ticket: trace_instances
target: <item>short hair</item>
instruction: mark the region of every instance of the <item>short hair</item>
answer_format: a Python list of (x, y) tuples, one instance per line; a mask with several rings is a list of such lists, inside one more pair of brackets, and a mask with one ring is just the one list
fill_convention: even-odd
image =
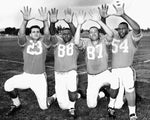
[(38, 25), (34, 25), (30, 27), (29, 33), (31, 33), (31, 30), (34, 28), (36, 28), (40, 30), (41, 33), (41, 30), (39, 26)]
[(97, 29), (99, 32), (99, 30), (96, 26), (92, 26), (92, 28), (91, 26), (89, 30), (91, 30), (93, 28)]
[(121, 22), (119, 25), (121, 24), (126, 25), (127, 29), (128, 27), (128, 23), (124, 22)]

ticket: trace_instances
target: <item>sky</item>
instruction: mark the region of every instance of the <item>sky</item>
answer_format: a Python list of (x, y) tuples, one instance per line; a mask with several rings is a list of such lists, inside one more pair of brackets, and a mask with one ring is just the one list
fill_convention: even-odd
[[(19, 28), (22, 22), (22, 15), (20, 11), (21, 9), (22, 11), (23, 7), (28, 5), (28, 6), (32, 8), (32, 15), (35, 17), (39, 17), (38, 8), (43, 7), (47, 7), (50, 11), (50, 9), (55, 7), (59, 9), (58, 18), (61, 19), (63, 18), (63, 10), (67, 8), (68, 7), (73, 9), (73, 11), (76, 11), (80, 9), (87, 11), (90, 9), (96, 8), (102, 4), (106, 3), (107, 4), (109, 5), (109, 9), (108, 13), (112, 14), (116, 12), (112, 6), (116, 0), (0, 0), (0, 28), (13, 27)], [(142, 29), (145, 29), (150, 28), (150, 13), (149, 15), (150, 9), (150, 0), (119, 0), (125, 3), (125, 10), (126, 14), (127, 14), (139, 24)], [(123, 19), (118, 17), (111, 17), (107, 18), (107, 24), (112, 28), (116, 28), (117, 26)], [(42, 23), (38, 21), (34, 20), (33, 20), (28, 23), (29, 28), (31, 25), (37, 24), (41, 26), (42, 26)], [(92, 23), (93, 26), (95, 23), (88, 22), (83, 25), (84, 29), (88, 29)], [(56, 24), (59, 25), (66, 26), (66, 24), (62, 21)]]

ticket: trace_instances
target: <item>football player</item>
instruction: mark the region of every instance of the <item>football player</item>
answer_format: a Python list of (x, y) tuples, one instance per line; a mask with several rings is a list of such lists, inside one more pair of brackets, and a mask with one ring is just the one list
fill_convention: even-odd
[(108, 69), (108, 60), (107, 45), (111, 45), (109, 44), (112, 40), (113, 36), (113, 32), (101, 21), (100, 16), (101, 15), (94, 13), (96, 12), (91, 12), (90, 15), (92, 16), (92, 20), (97, 23), (105, 30), (106, 34), (107, 35), (100, 34), (97, 27), (96, 26), (92, 26), (89, 30), (89, 38), (87, 38), (83, 40), (82, 37), (80, 40), (80, 31), (83, 23), (85, 22), (84, 17), (82, 11), (81, 14), (77, 15), (78, 26), (77, 29), (75, 36), (75, 42), (80, 48), (85, 50), (86, 56), (85, 58), (88, 76), (87, 98), (87, 104), (89, 108), (95, 108), (97, 105), (97, 98), (99, 98), (99, 90), (105, 85), (110, 85), (111, 89), (109, 92), (111, 92), (110, 95), (114, 102), (118, 92), (119, 84), (118, 80), (116, 79)]
[[(80, 96), (77, 92), (77, 82), (78, 84), (77, 77), (77, 59), (79, 54), (79, 50), (77, 46), (75, 45), (74, 40), (73, 34), (70, 29), (71, 28), (65, 28), (62, 30), (61, 30), (59, 34), (56, 34), (54, 30), (55, 28), (55, 24), (58, 20), (57, 18), (58, 10), (56, 9), (52, 9), (50, 12), (50, 21), (54, 28), (52, 29), (50, 28), (53, 33), (53, 35), (51, 39), (54, 49), (54, 64), (55, 82), (55, 90), (56, 94), (54, 94), (51, 98), (51, 99), (55, 99), (57, 98), (58, 103), (61, 109), (66, 110), (68, 110), (71, 116), (75, 117), (75, 102)], [(71, 21), (70, 18), (71, 20), (73, 16), (70, 13), (71, 17), (68, 18), (70, 19), (64, 19), (67, 21)]]
[(20, 28), (18, 35), (18, 43), (21, 48), (22, 48), (23, 54), (24, 65), (23, 68), (23, 73), (18, 75), (16, 75), (9, 79), (5, 82), (4, 87), (5, 90), (9, 95), (13, 103), (10, 110), (6, 115), (12, 115), (18, 110), (21, 108), (21, 103), (19, 99), (19, 97), (16, 91), (16, 89), (26, 89), (30, 88), (35, 94), (38, 102), (41, 109), (44, 110), (48, 108), (47, 101), (47, 77), (45, 71), (45, 62), (46, 58), (47, 50), (50, 46), (50, 38), (48, 20), (48, 12), (46, 8), (43, 8), (39, 9), (40, 18), (38, 20), (42, 21), (44, 25), (44, 35), (42, 35), (40, 31), (40, 27), (36, 25), (30, 27), (30, 34), (28, 35), (25, 34), (26, 27), (29, 21), (33, 19), (31, 15), (31, 10), (28, 6), (23, 8), (25, 9), (21, 11), (23, 15), (23, 21)]
[[(109, 105), (109, 109), (108, 110), (109, 114), (113, 116), (114, 114), (114, 110), (115, 106), (119, 106), (117, 104), (122, 104), (124, 90), (125, 88), (125, 95), (128, 103), (129, 113), (130, 120), (136, 120), (137, 118), (136, 113), (135, 96), (134, 77), (134, 71), (133, 71), (131, 66), (132, 66), (134, 55), (137, 50), (138, 46), (140, 40), (142, 35), (140, 30), (140, 26), (131, 18), (125, 13), (124, 8), (124, 3), (123, 5), (117, 4), (119, 5), (114, 5), (116, 12), (115, 16), (118, 16), (124, 19), (127, 22), (121, 22), (116, 30), (113, 41), (112, 42), (112, 72), (120, 81), (120, 85), (124, 87), (121, 91), (122, 91), (121, 99), (117, 97), (117, 99), (120, 99), (118, 103), (117, 103), (116, 102), (114, 107), (113, 104), (110, 103)], [(132, 30), (130, 32), (128, 24), (131, 26)]]

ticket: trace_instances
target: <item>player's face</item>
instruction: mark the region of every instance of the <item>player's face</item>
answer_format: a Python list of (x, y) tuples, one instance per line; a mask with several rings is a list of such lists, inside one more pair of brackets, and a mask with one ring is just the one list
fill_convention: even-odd
[(37, 28), (32, 28), (31, 30), (30, 37), (34, 39), (32, 40), (38, 40), (39, 39), (41, 34), (39, 29)]
[(99, 36), (99, 33), (97, 28), (91, 28), (89, 32), (89, 36), (92, 41), (94, 41), (98, 40)]
[(63, 30), (62, 33), (62, 37), (65, 43), (69, 42), (72, 38), (72, 35), (70, 30)]
[(120, 38), (124, 38), (128, 33), (129, 29), (128, 28), (125, 24), (120, 24), (118, 27), (118, 33), (120, 37)]

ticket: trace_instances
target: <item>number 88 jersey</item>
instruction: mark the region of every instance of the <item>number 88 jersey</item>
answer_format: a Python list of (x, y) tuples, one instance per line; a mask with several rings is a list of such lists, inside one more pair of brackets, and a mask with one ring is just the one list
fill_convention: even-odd
[(77, 68), (77, 60), (79, 52), (78, 47), (74, 44), (74, 40), (73, 39), (69, 42), (68, 43), (64, 43), (62, 39), (60, 38), (59, 38), (57, 43), (54, 49), (54, 53), (55, 65), (54, 64), (55, 68), (55, 71), (60, 72), (66, 72), (72, 70), (76, 70)]

